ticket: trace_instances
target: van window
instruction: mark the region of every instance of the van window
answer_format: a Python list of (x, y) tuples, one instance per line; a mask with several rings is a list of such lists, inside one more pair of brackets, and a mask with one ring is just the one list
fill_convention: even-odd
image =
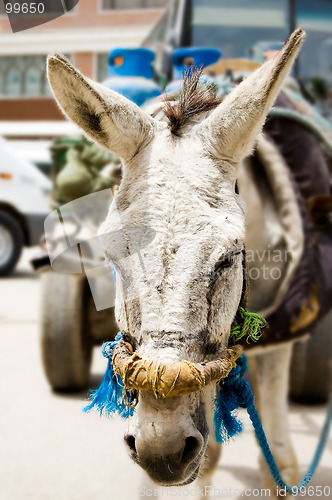
[(222, 52), (224, 58), (250, 57), (251, 49), (257, 42), (266, 41), (281, 41), (287, 38), (289, 22), (288, 9), (288, 0), (231, 0), (192, 0), (191, 31), (191, 39), (190, 44), (194, 46), (207, 46), (219, 48)]
[(307, 33), (306, 40), (301, 51), (299, 62), (299, 75), (305, 78), (311, 78), (319, 75), (321, 77), (331, 81), (332, 79), (332, 4), (331, 0), (298, 0), (296, 4), (296, 9), (297, 25), (303, 27)]

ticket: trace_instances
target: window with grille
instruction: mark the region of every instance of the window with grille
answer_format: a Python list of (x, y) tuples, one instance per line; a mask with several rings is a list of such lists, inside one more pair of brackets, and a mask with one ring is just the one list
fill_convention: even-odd
[(104, 81), (107, 78), (108, 74), (108, 61), (109, 53), (100, 53), (98, 54), (97, 55), (97, 81), (100, 82)]
[(46, 72), (46, 56), (40, 55), (33, 55), (29, 56), (12, 56), (0, 57), (0, 97), (39, 97), (52, 95), (47, 79)]
[(119, 10), (124, 9), (128, 9), (151, 8), (162, 8), (166, 6), (169, 0), (101, 0), (101, 10), (110, 10), (115, 9)]

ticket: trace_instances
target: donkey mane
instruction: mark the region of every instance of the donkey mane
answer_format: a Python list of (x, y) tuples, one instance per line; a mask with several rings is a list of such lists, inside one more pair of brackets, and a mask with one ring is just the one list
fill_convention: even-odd
[(217, 97), (217, 87), (213, 84), (203, 84), (199, 82), (202, 72), (202, 68), (196, 68), (191, 70), (187, 68), (184, 78), (181, 90), (175, 101), (170, 95), (166, 95), (164, 111), (165, 115), (169, 122), (170, 130), (174, 135), (178, 135), (182, 127), (185, 126), (192, 117), (197, 114), (209, 111), (215, 108), (220, 104), (222, 99)]

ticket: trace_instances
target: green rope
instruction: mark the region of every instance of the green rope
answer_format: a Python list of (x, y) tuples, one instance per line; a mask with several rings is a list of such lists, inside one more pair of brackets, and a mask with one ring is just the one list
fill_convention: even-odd
[(237, 312), (236, 319), (237, 324), (232, 328), (230, 333), (230, 337), (235, 339), (235, 341), (238, 341), (244, 337), (247, 337), (246, 341), (249, 343), (249, 340), (258, 341), (262, 334), (262, 328), (269, 326), (267, 322), (263, 317), (256, 313), (250, 312), (241, 307), (239, 307)]

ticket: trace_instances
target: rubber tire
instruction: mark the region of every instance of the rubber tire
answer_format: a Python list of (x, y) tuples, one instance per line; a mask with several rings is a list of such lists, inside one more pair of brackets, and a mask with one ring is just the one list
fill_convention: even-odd
[(89, 333), (89, 325), (87, 319), (87, 296), (88, 291), (86, 278), (81, 275), (58, 274), (53, 271), (42, 273), (41, 278), (42, 291), (41, 306), (41, 350), (44, 369), (47, 379), (53, 389), (57, 391), (78, 391), (84, 389), (88, 385), (93, 345), (93, 340)]
[(308, 340), (301, 342), (296, 342), (293, 349), (290, 380), (290, 398), (294, 401), (301, 403), (314, 404), (326, 403), (328, 401), (332, 387), (332, 311), (315, 327), (313, 334)]
[(20, 257), (24, 243), (24, 238), (23, 231), (19, 223), (12, 215), (5, 211), (0, 210), (0, 225), (5, 226), (10, 233), (13, 240), (14, 246), (13, 251), (9, 259), (6, 263), (0, 266), (0, 276), (4, 276), (9, 274), (15, 267)]

